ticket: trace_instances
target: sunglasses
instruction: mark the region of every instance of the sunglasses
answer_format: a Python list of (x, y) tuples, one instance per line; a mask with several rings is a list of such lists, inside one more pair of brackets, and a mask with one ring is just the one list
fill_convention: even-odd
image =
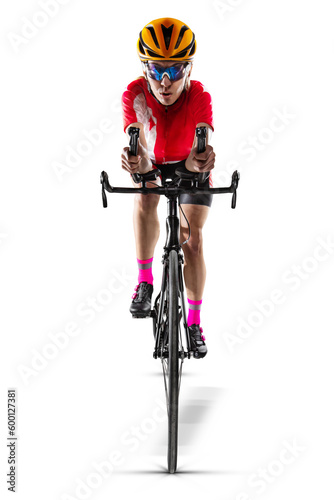
[(170, 81), (176, 81), (181, 79), (185, 76), (188, 63), (179, 63), (167, 68), (153, 62), (147, 62), (146, 65), (147, 71), (147, 75), (151, 78), (157, 81), (161, 81), (166, 73)]

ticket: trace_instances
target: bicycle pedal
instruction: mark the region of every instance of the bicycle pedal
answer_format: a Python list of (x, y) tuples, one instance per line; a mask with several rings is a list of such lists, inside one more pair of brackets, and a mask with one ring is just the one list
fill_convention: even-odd
[(156, 312), (153, 310), (150, 311), (150, 312), (146, 314), (147, 313), (132, 313), (132, 317), (135, 318), (147, 318), (156, 317)]

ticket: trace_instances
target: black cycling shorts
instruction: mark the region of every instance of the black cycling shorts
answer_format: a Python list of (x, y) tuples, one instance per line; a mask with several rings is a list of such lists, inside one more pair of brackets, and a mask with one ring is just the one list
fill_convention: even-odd
[[(180, 204), (189, 204), (202, 205), (206, 206), (211, 207), (213, 196), (212, 194), (205, 194), (199, 193), (197, 194), (185, 193), (180, 195)], [(162, 183), (167, 179), (175, 179), (175, 169), (180, 166), (185, 166), (185, 160), (179, 162), (170, 164), (164, 164), (160, 165), (158, 164), (154, 164), (161, 172), (161, 179)], [(209, 177), (205, 182), (203, 187), (209, 188)]]

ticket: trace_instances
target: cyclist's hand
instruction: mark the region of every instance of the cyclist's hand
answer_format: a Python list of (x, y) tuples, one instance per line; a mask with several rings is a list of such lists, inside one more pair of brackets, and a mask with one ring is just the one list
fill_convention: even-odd
[(139, 141), (138, 144), (138, 155), (136, 156), (130, 155), (129, 151), (129, 147), (125, 147), (122, 152), (121, 159), (122, 168), (131, 174), (137, 173), (137, 172), (141, 173), (145, 173), (152, 169), (152, 163), (148, 156), (148, 152)]
[(193, 172), (204, 172), (209, 171), (213, 169), (215, 165), (215, 154), (211, 145), (207, 145), (206, 150), (202, 153), (197, 153), (197, 147), (193, 147), (186, 161), (186, 168)]

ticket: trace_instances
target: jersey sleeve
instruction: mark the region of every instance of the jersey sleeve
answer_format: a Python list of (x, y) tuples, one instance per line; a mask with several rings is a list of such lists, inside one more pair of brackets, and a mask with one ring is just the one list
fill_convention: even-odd
[(138, 109), (136, 113), (136, 109), (135, 102), (137, 97), (142, 95), (143, 93), (142, 87), (140, 85), (140, 78), (128, 85), (126, 89), (122, 95), (122, 103), (123, 125), (124, 133), (128, 126), (132, 123), (141, 121), (138, 116)]
[(193, 80), (192, 85), (193, 85), (192, 106), (194, 119), (197, 124), (201, 122), (206, 123), (214, 130), (213, 116), (212, 103), (212, 99), (210, 93), (206, 89), (202, 83)]

